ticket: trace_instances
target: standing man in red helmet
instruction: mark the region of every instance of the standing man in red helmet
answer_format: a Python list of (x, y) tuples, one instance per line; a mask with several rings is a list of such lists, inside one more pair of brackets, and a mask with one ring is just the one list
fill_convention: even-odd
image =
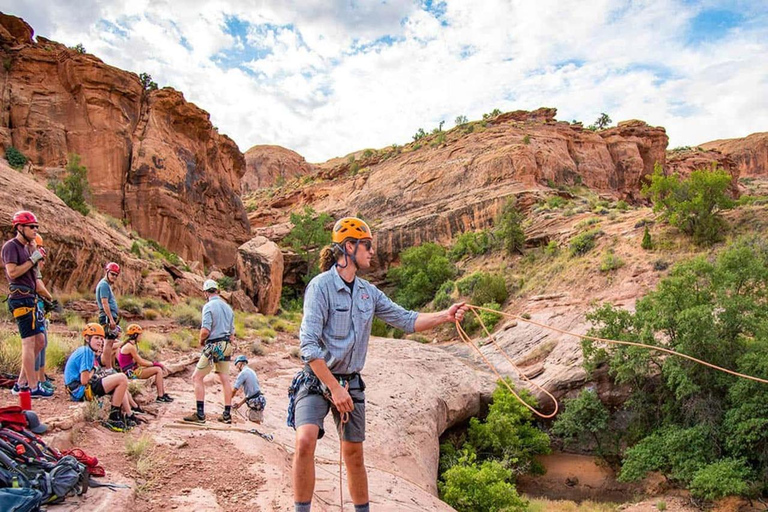
[(35, 371), (35, 358), (44, 346), (44, 324), (38, 320), (36, 295), (37, 285), (35, 269), (45, 256), (44, 250), (37, 247), (35, 240), (39, 226), (36, 216), (30, 211), (19, 211), (14, 214), (12, 221), (15, 236), (2, 246), (2, 258), (9, 285), (8, 307), (16, 321), (22, 341), (21, 367), (18, 380), (12, 391), (16, 395), (22, 390), (29, 389), (32, 398), (47, 398), (53, 395), (51, 391), (39, 386), (37, 373)]
[(114, 262), (108, 262), (105, 267), (105, 275), (98, 283), (96, 289), (96, 301), (100, 311), (98, 322), (104, 329), (106, 335), (103, 352), (100, 358), (102, 366), (106, 368), (112, 368), (114, 364), (113, 346), (120, 333), (118, 325), (119, 319), (119, 311), (114, 292), (113, 293), (112, 286), (116, 281), (120, 273), (120, 266)]
[(306, 366), (294, 379), (289, 390), (290, 399), (288, 424), (296, 429), (296, 446), (293, 463), (293, 475), (295, 512), (310, 512), (315, 480), (314, 457), (317, 440), (324, 435), (324, 418), (331, 409), (338, 429), (342, 414), (348, 414), (348, 419), (343, 428), (342, 453), (347, 470), (349, 491), (357, 512), (369, 512), (368, 480), (364, 461), (363, 442), (365, 438), (365, 385), (360, 375), (365, 362), (373, 318), (378, 317), (387, 323), (408, 333), (426, 330), (447, 322), (461, 321), (468, 307), (458, 302), (442, 312), (424, 313), (409, 311), (394, 303), (374, 285), (356, 275), (369, 269), (375, 252), (370, 228), (363, 220), (353, 217), (339, 219), (333, 228), (331, 245), (322, 249), (320, 257), (321, 273), (310, 281), (304, 297), (304, 314), (300, 330), (300, 355)]

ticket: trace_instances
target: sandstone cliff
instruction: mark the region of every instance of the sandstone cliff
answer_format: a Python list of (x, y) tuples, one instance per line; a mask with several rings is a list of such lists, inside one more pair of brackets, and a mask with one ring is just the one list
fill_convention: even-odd
[(236, 144), (213, 127), (206, 112), (185, 100), (182, 94), (169, 88), (146, 92), (136, 75), (107, 65), (92, 55), (78, 53), (60, 44), (38, 36), (37, 42), (32, 41), (32, 28), (18, 18), (0, 13), (0, 99), (0, 143), (3, 147), (14, 146), (28, 156), (35, 170), (49, 175), (61, 172), (70, 153), (81, 154), (93, 193), (92, 202), (100, 211), (127, 221), (142, 237), (153, 239), (184, 258), (222, 267), (233, 266), (237, 247), (249, 238), (249, 228), (245, 211), (239, 197), (240, 179), (245, 171), (245, 161)]
[(287, 180), (313, 173), (313, 166), (307, 162), (302, 156), (295, 152), (280, 146), (268, 145), (255, 145), (245, 152), (246, 171), (241, 181), (241, 188), (243, 195), (258, 189), (282, 184)]
[(768, 132), (762, 132), (760, 133), (755, 133), (743, 138), (717, 140), (701, 144), (700, 147), (709, 150), (715, 150), (731, 158), (735, 163), (739, 171), (740, 177), (768, 177)]

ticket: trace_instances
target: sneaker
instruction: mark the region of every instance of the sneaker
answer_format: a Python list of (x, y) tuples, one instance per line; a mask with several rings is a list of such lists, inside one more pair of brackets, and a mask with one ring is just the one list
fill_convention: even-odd
[(55, 386), (51, 383), (53, 382), (45, 381), (45, 382), (41, 382), (40, 381), (39, 386), (53, 393), (55, 390)]
[(128, 428), (125, 423), (121, 420), (111, 418), (101, 422), (104, 426), (110, 430), (117, 432), (127, 432)]
[(206, 423), (205, 416), (200, 417), (196, 412), (190, 415), (183, 418), (184, 421), (192, 423), (202, 424)]
[(230, 424), (232, 423), (232, 419), (231, 415), (227, 414), (222, 414), (222, 415), (219, 419), (218, 417), (218, 421), (226, 424)]
[(158, 396), (156, 399), (156, 402), (165, 403), (169, 403), (173, 402), (173, 398), (171, 398), (167, 393), (162, 396)]
[(12, 393), (14, 396), (18, 396), (20, 392), (20, 389), (18, 383), (15, 383), (12, 389)]
[(39, 386), (34, 390), (32, 390), (30, 394), (31, 398), (51, 398), (54, 394), (52, 390), (48, 390), (43, 387)]
[(143, 414), (147, 412), (143, 409), (137, 403), (137, 405), (136, 407), (132, 407), (132, 411), (135, 413)]
[(131, 416), (126, 416), (124, 422), (127, 427), (130, 428), (136, 427), (139, 423), (138, 419), (133, 415), (129, 415)]

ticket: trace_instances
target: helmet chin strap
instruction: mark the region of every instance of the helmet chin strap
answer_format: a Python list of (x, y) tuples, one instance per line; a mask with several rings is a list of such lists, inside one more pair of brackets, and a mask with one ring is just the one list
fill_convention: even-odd
[(350, 260), (355, 266), (356, 270), (359, 270), (359, 266), (356, 261), (355, 254), (360, 240), (358, 239), (355, 243), (355, 248), (353, 253), (349, 254), (346, 249), (346, 241), (342, 246), (342, 250), (344, 255), (345, 263), (344, 265), (341, 265), (337, 262), (334, 264), (339, 268), (343, 269), (349, 266)]
[(18, 226), (17, 227), (17, 232), (26, 240), (27, 244), (31, 243), (33, 241), (25, 235), (23, 230), (24, 226), (25, 225), (20, 225)]

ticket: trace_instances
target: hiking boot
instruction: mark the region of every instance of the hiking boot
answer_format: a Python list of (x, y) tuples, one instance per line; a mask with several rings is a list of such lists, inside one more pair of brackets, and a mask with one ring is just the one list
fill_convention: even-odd
[(30, 394), (31, 398), (49, 398), (53, 397), (54, 392), (38, 385), (38, 387), (34, 390), (32, 390)]
[(156, 398), (156, 402), (165, 403), (169, 403), (173, 402), (173, 398), (171, 398), (167, 393), (165, 394)]
[(138, 419), (133, 415), (129, 415), (131, 416), (126, 416), (124, 422), (127, 427), (130, 428), (136, 427), (139, 423)]
[(192, 423), (202, 424), (206, 423), (205, 416), (200, 417), (196, 412), (190, 415), (183, 418), (184, 421)]
[(109, 418), (109, 419), (102, 421), (102, 425), (112, 431), (117, 432), (127, 432), (128, 428), (124, 421), (117, 419)]
[(222, 414), (222, 415), (219, 419), (218, 417), (218, 421), (227, 424), (231, 424), (232, 422), (232, 418), (230, 414)]

